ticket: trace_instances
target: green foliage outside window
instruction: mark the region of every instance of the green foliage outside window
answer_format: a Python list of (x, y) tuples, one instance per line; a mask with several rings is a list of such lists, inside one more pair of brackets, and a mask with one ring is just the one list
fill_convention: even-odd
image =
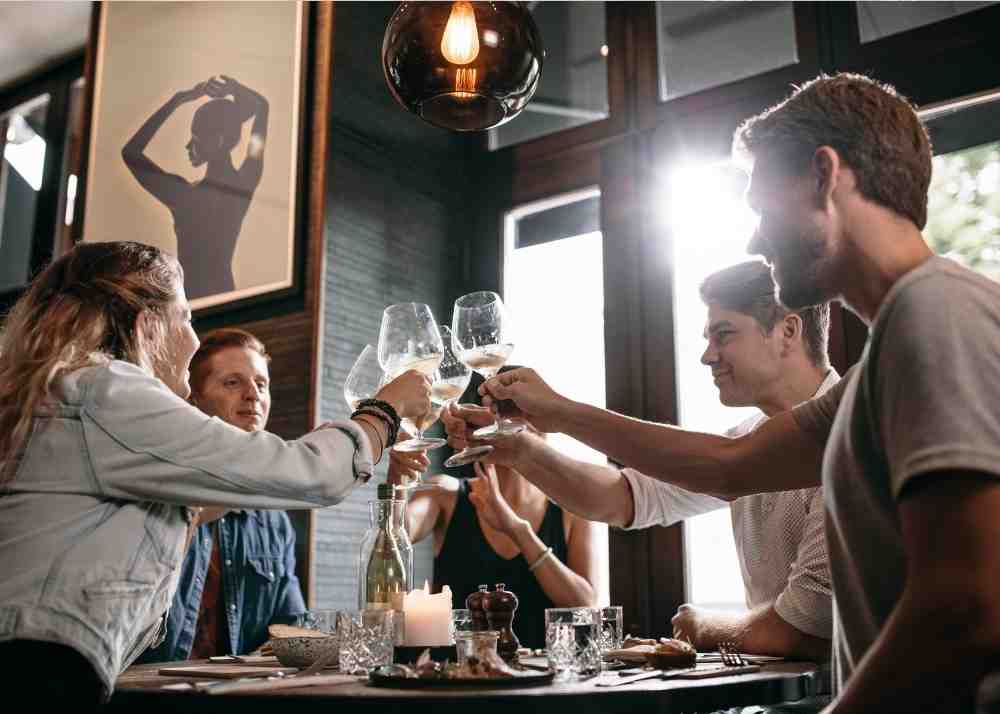
[(929, 193), (928, 222), (923, 234), (935, 252), (952, 258), (996, 280), (1000, 280), (1000, 141), (934, 157), (933, 174)]

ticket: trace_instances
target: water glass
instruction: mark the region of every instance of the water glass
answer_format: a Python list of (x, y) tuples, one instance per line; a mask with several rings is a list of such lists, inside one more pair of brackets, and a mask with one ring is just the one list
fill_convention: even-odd
[(309, 610), (295, 618), (294, 625), (301, 628), (314, 630), (333, 635), (337, 633), (336, 624), (337, 610), (323, 609), (317, 609), (315, 610)]
[(453, 609), (450, 631), (450, 638), (452, 642), (456, 642), (457, 638), (460, 633), (470, 632), (474, 629), (471, 616), (471, 611), (467, 609)]
[(621, 648), (623, 643), (623, 606), (600, 607), (600, 631), (598, 643), (602, 653)]
[(545, 610), (546, 649), (550, 668), (563, 675), (595, 676), (601, 669), (601, 651), (600, 647), (601, 617), (600, 609), (578, 607), (576, 608), (549, 608)]
[(402, 614), (390, 609), (368, 609), (364, 610), (341, 610), (337, 612), (337, 629), (339, 636), (339, 648), (340, 668), (342, 672), (354, 674), (367, 674), (376, 667), (392, 663), (397, 620), (402, 618)]
[(487, 652), (497, 653), (499, 631), (469, 631), (456, 632), (456, 648), (459, 665), (464, 665), (468, 659), (474, 658), (482, 662)]

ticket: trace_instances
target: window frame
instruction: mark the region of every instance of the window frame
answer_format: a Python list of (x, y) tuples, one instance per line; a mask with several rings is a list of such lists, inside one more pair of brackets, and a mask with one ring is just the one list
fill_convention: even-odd
[[(36, 202), (29, 267), (29, 280), (56, 256), (59, 233), (58, 228), (61, 217), (59, 211), (66, 143), (68, 133), (69, 105), (72, 84), (84, 75), (84, 55), (82, 51), (53, 66), (29, 76), (0, 92), (0, 114), (5, 114), (22, 104), (42, 95), (49, 95), (45, 124), (46, 148), (42, 181)], [(27, 284), (0, 292), (0, 312), (6, 312), (28, 288)], [(74, 167), (65, 166), (71, 173)]]

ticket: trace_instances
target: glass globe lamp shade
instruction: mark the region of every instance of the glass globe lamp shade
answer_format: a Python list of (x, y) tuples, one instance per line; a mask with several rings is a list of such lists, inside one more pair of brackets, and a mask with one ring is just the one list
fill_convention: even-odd
[(538, 29), (528, 8), (520, 2), (401, 2), (386, 28), (382, 49), (383, 72), (392, 95), (404, 107), (435, 126), (458, 131), (480, 131), (497, 126), (515, 117), (530, 100), (538, 85), (544, 54)]

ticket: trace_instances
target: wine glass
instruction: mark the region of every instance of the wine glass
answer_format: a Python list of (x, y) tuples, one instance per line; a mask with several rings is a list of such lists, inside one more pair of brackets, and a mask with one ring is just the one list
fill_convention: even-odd
[(384, 373), (378, 361), (375, 348), (367, 343), (352, 367), (344, 384), (344, 397), (351, 409), (355, 410), (361, 400), (371, 398), (380, 390), (384, 380)]
[[(430, 377), (435, 373), (444, 356), (444, 348), (441, 336), (429, 306), (421, 303), (402, 303), (388, 306), (383, 313), (378, 345), (378, 360), (388, 381), (408, 370), (416, 370)], [(414, 438), (395, 444), (392, 448), (401, 451), (416, 451), (437, 448), (446, 444), (444, 439), (423, 436), (423, 429), (434, 423), (440, 414), (440, 408), (432, 402), (430, 411), (417, 420), (403, 419), (406, 430), (414, 434)]]
[[(455, 301), (452, 328), (452, 347), (459, 360), (488, 380), (495, 375), (506, 362), (514, 348), (511, 322), (501, 299), (495, 292), (480, 291), (463, 296)], [(483, 438), (515, 434), (525, 429), (524, 424), (510, 420), (501, 420), (498, 412), (499, 404), (494, 402), (495, 424), (474, 431), (474, 437)], [(480, 446), (464, 450), (447, 460), (445, 466), (458, 466), (475, 459), (471, 452), (476, 449), (478, 457), (489, 451)]]
[[(435, 375), (435, 380), (432, 386), (432, 401), (439, 404), (442, 410), (458, 400), (468, 387), (473, 371), (464, 363), (456, 357), (452, 348), (451, 329), (443, 325), (440, 328), (445, 347), (445, 356)], [(492, 451), (494, 447), (487, 445), (466, 448), (454, 454), (443, 463), (447, 467), (456, 467), (475, 461), (481, 456)]]
[(433, 403), (443, 408), (456, 401), (460, 398), (467, 388), (471, 379), (471, 369), (456, 357), (451, 345), (451, 331), (449, 327), (442, 325), (439, 328), (444, 347), (444, 356), (435, 374), (432, 386), (431, 399)]

